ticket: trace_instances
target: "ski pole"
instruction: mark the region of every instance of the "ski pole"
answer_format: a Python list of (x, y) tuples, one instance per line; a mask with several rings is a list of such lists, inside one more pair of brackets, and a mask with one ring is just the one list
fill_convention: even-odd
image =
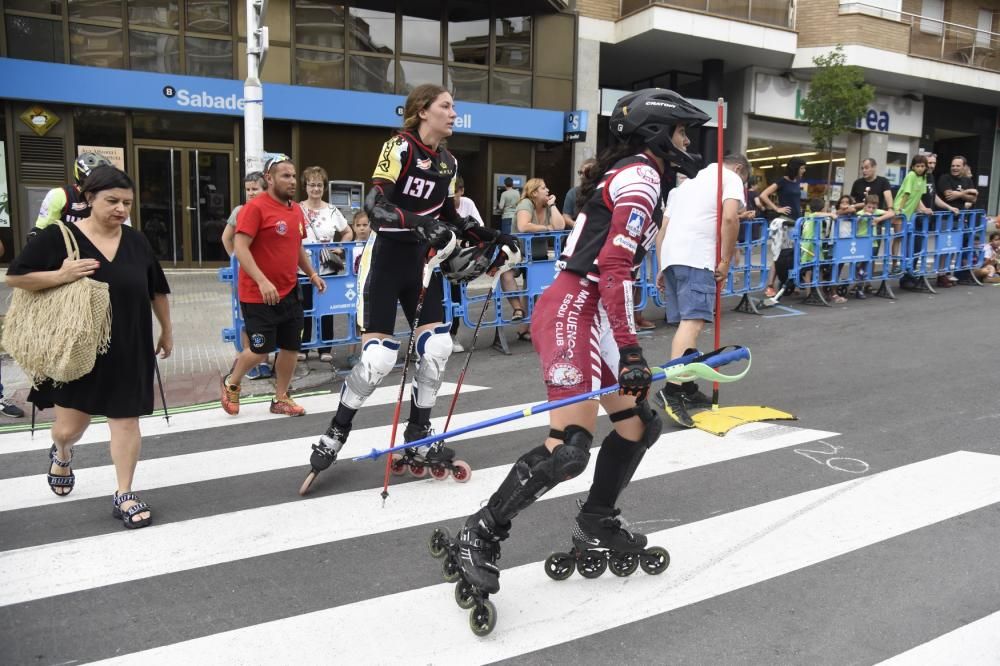
[(167, 404), (165, 398), (165, 394), (162, 380), (157, 358), (154, 353), (154, 369), (159, 388), (159, 391), (161, 395), (161, 400), (164, 412), (164, 418), (169, 426), (169, 414)]
[[(700, 379), (729, 383), (743, 378), (749, 370), (751, 357), (749, 349), (744, 347), (735, 347), (729, 350), (717, 350), (703, 355), (691, 354), (675, 359), (661, 367), (652, 368), (653, 373), (652, 380), (657, 381), (662, 379), (684, 381)], [(619, 386), (615, 384), (601, 389), (559, 400), (534, 405), (518, 411), (459, 428), (448, 433), (439, 433), (411, 442), (381, 450), (374, 448), (367, 454), (351, 458), (354, 462), (370, 459), (377, 459), (383, 455), (411, 447), (428, 445), (449, 437), (455, 437), (463, 434), (574, 404), (618, 390)], [(749, 361), (747, 366), (737, 374), (727, 375), (717, 372), (715, 368), (743, 360)]]

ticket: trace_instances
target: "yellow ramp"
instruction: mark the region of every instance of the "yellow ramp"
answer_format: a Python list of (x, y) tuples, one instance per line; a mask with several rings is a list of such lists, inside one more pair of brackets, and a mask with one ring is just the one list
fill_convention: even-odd
[(732, 429), (748, 423), (771, 420), (798, 420), (794, 415), (766, 406), (732, 406), (706, 410), (691, 416), (697, 428), (721, 437), (726, 435)]

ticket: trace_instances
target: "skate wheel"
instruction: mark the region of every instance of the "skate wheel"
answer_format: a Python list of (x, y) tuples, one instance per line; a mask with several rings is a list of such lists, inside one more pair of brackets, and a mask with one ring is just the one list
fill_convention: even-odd
[(427, 473), (427, 468), (423, 464), (415, 463), (411, 462), (409, 466), (409, 471), (411, 475), (417, 478), (424, 478)]
[(403, 460), (403, 456), (399, 454), (392, 454), (391, 472), (395, 475), (398, 476), (405, 474), (407, 466)]
[(453, 461), (452, 477), (456, 482), (465, 483), (471, 478), (472, 470), (467, 462), (460, 460)]
[(495, 606), (488, 600), (484, 599), (481, 604), (477, 605), (470, 613), (469, 620), (470, 628), (475, 635), (480, 637), (485, 636), (492, 632), (496, 624), (497, 612)]
[(592, 579), (601, 576), (607, 568), (608, 562), (603, 552), (594, 550), (588, 550), (576, 561), (576, 565), (578, 573), (585, 578)]
[(447, 552), (447, 546), (450, 539), (450, 534), (446, 528), (435, 528), (429, 539), (428, 544), (430, 555), (436, 559), (444, 557)]
[(574, 559), (570, 554), (563, 552), (552, 553), (544, 562), (545, 573), (552, 579), (558, 581), (565, 580), (571, 576), (575, 567)]
[(465, 610), (471, 609), (475, 607), (477, 602), (473, 594), (473, 587), (463, 580), (459, 580), (456, 584), (454, 593), (456, 602), (459, 607)]
[(622, 577), (626, 577), (632, 574), (638, 569), (640, 562), (639, 554), (633, 553), (616, 553), (608, 557), (608, 564), (611, 571), (615, 576)]
[(437, 465), (429, 467), (429, 472), (432, 478), (439, 481), (447, 479), (451, 474), (450, 470), (446, 467), (438, 466)]
[(447, 557), (444, 561), (442, 567), (442, 574), (445, 581), (451, 583), (457, 581), (460, 577), (460, 572), (458, 566), (451, 557)]
[(670, 563), (670, 557), (668, 551), (660, 546), (646, 549), (641, 555), (639, 559), (640, 565), (644, 572), (650, 575), (658, 575), (667, 569)]
[(310, 488), (317, 476), (317, 472), (314, 471), (310, 471), (301, 486), (298, 492), (300, 496), (304, 496), (309, 492)]

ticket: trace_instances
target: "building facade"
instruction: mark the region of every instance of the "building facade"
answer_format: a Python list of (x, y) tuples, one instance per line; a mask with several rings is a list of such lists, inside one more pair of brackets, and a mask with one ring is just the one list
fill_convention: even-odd
[[(191, 267), (216, 265), (226, 259), (219, 240), (230, 209), (241, 200), (243, 80), (246, 76), (246, 9), (245, 0), (0, 0), (5, 29), (0, 40), (0, 132), (6, 169), (7, 213), (0, 237), (7, 249), (4, 262), (22, 245), (47, 189), (70, 182), (72, 158), (86, 148), (110, 155), (137, 180), (133, 220), (168, 266)], [(401, 123), (398, 111), (411, 88), (431, 81), (454, 91), (459, 117), (448, 147), (458, 158), (466, 189), (488, 220), (492, 207), (496, 175), (543, 176), (555, 192), (566, 192), (571, 176), (571, 150), (563, 141), (566, 111), (573, 108), (577, 17), (559, 0), (518, 0), (502, 2), (451, 0), (412, 2), (402, 0), (270, 0), (266, 16), (270, 44), (263, 67), (265, 151), (288, 153), (300, 168), (319, 164), (335, 180), (368, 183), (381, 145)]]

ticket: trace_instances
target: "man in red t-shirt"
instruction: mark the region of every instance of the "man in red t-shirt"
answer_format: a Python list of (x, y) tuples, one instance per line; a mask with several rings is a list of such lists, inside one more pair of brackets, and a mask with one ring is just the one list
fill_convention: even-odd
[(270, 406), (271, 413), (299, 416), (306, 412), (288, 396), (288, 389), (297, 361), (303, 324), (303, 310), (297, 287), (297, 268), (302, 269), (319, 293), (325, 291), (325, 283), (312, 266), (309, 258), (302, 245), (305, 223), (301, 209), (294, 201), (297, 186), (295, 167), (287, 156), (277, 155), (265, 161), (266, 193), (247, 202), (238, 214), (235, 239), (235, 255), (239, 261), (238, 290), (249, 345), (237, 357), (229, 374), (222, 378), (221, 405), (226, 412), (234, 415), (239, 412), (240, 382), (248, 370), (266, 359), (266, 355), (277, 347), (275, 394)]

